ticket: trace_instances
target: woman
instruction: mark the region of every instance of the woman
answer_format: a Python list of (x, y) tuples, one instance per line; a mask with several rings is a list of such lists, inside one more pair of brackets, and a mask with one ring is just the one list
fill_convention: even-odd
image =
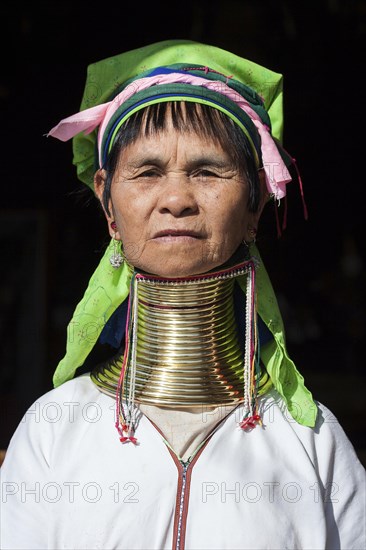
[[(255, 244), (260, 215), (267, 201), (285, 198), (291, 159), (281, 147), (282, 108), (282, 76), (218, 48), (188, 41), (173, 40), (155, 44), (90, 65), (81, 112), (61, 121), (48, 135), (64, 140), (74, 139), (74, 160), (80, 180), (93, 187), (105, 213), (111, 241), (70, 323), (66, 354), (54, 374), (55, 389), (40, 398), (28, 412), (14, 435), (3, 465), (3, 548), (142, 548), (147, 549), (364, 548), (364, 492), (365, 474), (348, 439), (330, 412), (314, 400), (286, 351), (282, 322), (274, 293)], [(110, 360), (79, 377), (75, 371), (85, 362), (97, 339), (115, 349)]]

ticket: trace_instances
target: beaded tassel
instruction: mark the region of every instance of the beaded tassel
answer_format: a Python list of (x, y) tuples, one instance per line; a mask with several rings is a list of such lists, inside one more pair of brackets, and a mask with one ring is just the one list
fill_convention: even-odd
[(258, 424), (262, 424), (260, 415), (258, 414), (257, 397), (257, 389), (259, 378), (259, 353), (256, 312), (255, 274), (255, 266), (253, 261), (247, 277), (246, 300), (246, 326), (245, 343), (244, 366), (243, 381), (244, 379), (244, 415), (243, 420), (239, 423), (239, 427), (244, 430), (251, 430)]
[[(134, 403), (136, 366), (137, 324), (137, 284), (136, 275), (134, 277), (129, 298), (126, 326), (126, 341), (125, 352), (122, 366), (117, 388), (116, 401), (116, 423), (115, 425), (120, 436), (120, 441), (123, 443), (131, 442), (136, 445), (138, 443), (134, 435), (135, 428), (134, 423), (134, 418), (135, 410)], [(128, 370), (129, 380), (129, 389), (126, 402), (126, 411), (123, 404), (123, 397), (126, 393), (127, 378), (126, 373), (128, 364), (129, 368)]]

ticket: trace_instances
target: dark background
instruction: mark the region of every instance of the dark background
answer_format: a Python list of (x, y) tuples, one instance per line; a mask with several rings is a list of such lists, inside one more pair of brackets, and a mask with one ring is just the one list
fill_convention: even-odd
[(365, 338), (365, 226), (364, 57), (366, 25), (366, 1), (347, 0), (279, 1), (201, 1), (178, 3), (109, 3), (93, 8), (91, 2), (9, 2), (1, 4), (1, 42), (2, 61), (0, 78), (1, 132), (1, 191), (0, 366), (2, 413), (0, 448), (4, 449), (27, 407), (41, 394), (52, 388), (52, 374), (66, 347), (66, 326), (102, 254), (106, 240), (106, 226), (93, 197), (82, 192), (72, 162), (71, 142), (65, 143), (44, 136), (61, 119), (79, 110), (88, 64), (149, 43), (174, 38), (191, 39), (219, 46), (284, 74), (285, 147), (296, 158), (303, 182), (310, 219), (304, 220), (298, 185), (290, 183), (288, 197), (288, 226), (281, 238), (277, 238), (274, 208), (268, 205), (257, 240), (279, 299), (287, 330), (288, 348), (313, 395), (333, 410), (365, 463), (365, 384), (363, 345)]

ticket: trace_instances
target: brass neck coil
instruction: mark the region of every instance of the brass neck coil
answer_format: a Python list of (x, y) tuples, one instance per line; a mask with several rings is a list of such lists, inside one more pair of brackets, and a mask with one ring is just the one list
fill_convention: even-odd
[[(230, 270), (223, 275), (185, 280), (162, 280), (139, 276), (136, 287), (137, 313), (135, 369), (135, 402), (172, 408), (226, 405), (237, 404), (243, 400), (243, 353), (241, 349), (235, 316), (233, 291), (236, 277), (245, 273), (246, 268)], [(105, 365), (101, 365), (94, 369), (91, 375), (92, 379), (103, 392), (115, 396), (123, 358)], [(127, 364), (125, 387), (129, 387), (130, 364)]]

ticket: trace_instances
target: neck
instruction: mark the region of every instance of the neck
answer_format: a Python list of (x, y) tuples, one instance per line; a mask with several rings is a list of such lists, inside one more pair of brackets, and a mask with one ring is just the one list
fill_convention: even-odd
[(142, 278), (137, 286), (138, 320), (136, 335), (136, 370), (135, 401), (147, 404), (157, 404), (168, 407), (230, 404), (238, 402), (243, 396), (242, 356), (235, 322), (233, 294), (234, 279), (192, 280), (177, 282), (152, 281)]
[[(92, 379), (102, 391), (114, 396), (119, 384), (122, 398), (128, 403), (134, 402), (171, 408), (187, 408), (207, 406), (234, 405), (243, 401), (253, 379), (250, 366), (253, 362), (252, 320), (247, 321), (244, 356), (241, 349), (234, 309), (234, 286), (236, 277), (249, 273), (248, 280), (254, 271), (253, 261), (249, 260), (213, 273), (178, 279), (165, 279), (135, 272), (131, 285), (130, 302), (130, 315), (124, 356), (117, 361), (96, 368), (92, 374)], [(254, 316), (248, 310), (251, 297), (247, 295), (247, 319)]]

